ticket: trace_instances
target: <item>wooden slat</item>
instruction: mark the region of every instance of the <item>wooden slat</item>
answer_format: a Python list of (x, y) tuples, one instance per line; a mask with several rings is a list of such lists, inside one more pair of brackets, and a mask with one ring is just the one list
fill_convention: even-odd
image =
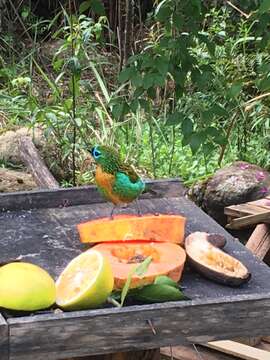
[(8, 326), (5, 320), (0, 313), (0, 359), (3, 360), (8, 360), (9, 358), (9, 339)]
[[(195, 348), (191, 345), (187, 346), (180, 346), (172, 347), (172, 351), (173, 360), (200, 360), (200, 356), (202, 360), (236, 360), (236, 358), (205, 347), (199, 345), (195, 345), (197, 350), (196, 352)], [(161, 348), (161, 359), (164, 360), (172, 360), (171, 353), (171, 347), (166, 347), (168, 348)]]
[(239, 229), (249, 226), (265, 222), (270, 223), (270, 211), (268, 211), (266, 212), (254, 215), (250, 215), (239, 218), (234, 219), (228, 224), (226, 226), (227, 229)]
[[(8, 321), (10, 332), (10, 360), (28, 360), (32, 358), (36, 360), (54, 359), (63, 359), (76, 356), (93, 355), (123, 351), (138, 350), (190, 343), (202, 343), (232, 337), (252, 335), (262, 335), (270, 333), (270, 294), (265, 294), (264, 298), (249, 296), (239, 296), (237, 301), (231, 302), (231, 298), (224, 298), (217, 301), (189, 301), (139, 306), (132, 306), (121, 309), (108, 309), (49, 315), (40, 315), (10, 319)], [(150, 319), (156, 332), (155, 335), (148, 323)]]
[(209, 342), (206, 346), (211, 348), (237, 357), (241, 359), (248, 360), (269, 360), (270, 358), (270, 353), (267, 351), (259, 349), (243, 344), (238, 343), (233, 341), (226, 340), (224, 341)]
[(225, 215), (240, 217), (248, 215), (254, 215), (267, 212), (266, 211), (266, 210), (270, 211), (270, 207), (266, 207), (255, 205), (251, 203), (244, 203), (246, 204), (233, 205), (225, 208), (224, 211)]
[(270, 230), (269, 225), (265, 224), (260, 224), (256, 226), (256, 227), (245, 246), (260, 259), (263, 260), (266, 255), (270, 249)]
[[(104, 202), (95, 185), (82, 187), (63, 189), (33, 191), (27, 192), (21, 192), (0, 194), (0, 212), (3, 211), (26, 210), (31, 209), (64, 207), (89, 204), (100, 203)], [(147, 181), (146, 183), (154, 193), (148, 193), (144, 194), (139, 198), (149, 198), (172, 197), (185, 195), (184, 194), (186, 190), (179, 179), (171, 179), (167, 180), (159, 180)]]

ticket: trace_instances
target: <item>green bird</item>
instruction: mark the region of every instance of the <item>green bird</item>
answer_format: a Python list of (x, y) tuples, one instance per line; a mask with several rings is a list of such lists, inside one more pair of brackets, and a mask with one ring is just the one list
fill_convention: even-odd
[(111, 218), (116, 205), (132, 203), (132, 201), (136, 200), (139, 214), (141, 213), (137, 199), (145, 189), (145, 184), (143, 181), (130, 165), (123, 163), (118, 152), (109, 146), (97, 145), (91, 149), (91, 154), (96, 163), (95, 180), (99, 190), (105, 198), (114, 204), (111, 214)]

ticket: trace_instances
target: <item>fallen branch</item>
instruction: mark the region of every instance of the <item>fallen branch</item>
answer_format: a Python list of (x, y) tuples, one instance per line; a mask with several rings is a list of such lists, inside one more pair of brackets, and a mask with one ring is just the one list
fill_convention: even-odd
[(42, 188), (58, 188), (59, 184), (58, 183), (50, 172), (44, 162), (41, 158), (37, 150), (30, 137), (24, 136), (19, 140), (19, 151), (21, 159), (26, 166), (28, 170), (29, 170), (38, 186)]

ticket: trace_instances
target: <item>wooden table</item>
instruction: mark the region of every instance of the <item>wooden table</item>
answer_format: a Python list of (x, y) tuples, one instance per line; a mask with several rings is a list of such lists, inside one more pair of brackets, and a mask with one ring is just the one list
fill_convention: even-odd
[[(0, 360), (44, 360), (65, 359), (71, 357), (159, 348), (163, 346), (191, 343), (205, 343), (209, 341), (245, 336), (268, 335), (270, 331), (270, 269), (230, 235), (219, 225), (191, 202), (182, 196), (183, 190), (179, 182), (173, 181), (157, 181), (150, 184), (158, 193), (155, 197), (141, 199), (141, 206), (143, 213), (170, 213), (181, 214), (187, 217), (186, 234), (196, 231), (205, 231), (223, 234), (227, 237), (226, 251), (238, 258), (251, 270), (252, 278), (250, 282), (239, 288), (232, 288), (216, 284), (202, 277), (186, 266), (181, 283), (185, 290), (185, 294), (193, 300), (149, 305), (137, 305), (125, 307), (121, 309), (111, 307), (94, 310), (58, 313), (52, 311), (41, 313), (15, 315), (4, 311), (0, 315)], [(79, 242), (75, 224), (82, 221), (108, 215), (112, 207), (100, 198), (94, 186), (86, 188), (47, 190), (38, 192), (6, 194), (0, 195), (0, 227), (1, 231), (0, 242), (0, 261), (18, 257), (23, 260), (38, 264), (46, 269), (56, 278), (69, 261), (86, 247)], [(130, 208), (121, 211), (132, 213), (134, 209)], [(154, 328), (154, 333), (149, 323), (149, 319)]]

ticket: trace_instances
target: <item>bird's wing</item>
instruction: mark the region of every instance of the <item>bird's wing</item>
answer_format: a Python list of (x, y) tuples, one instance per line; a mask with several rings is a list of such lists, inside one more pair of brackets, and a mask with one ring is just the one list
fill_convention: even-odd
[(136, 183), (139, 179), (139, 177), (135, 170), (132, 167), (132, 166), (125, 164), (121, 164), (118, 171), (123, 173), (127, 175), (132, 183)]

